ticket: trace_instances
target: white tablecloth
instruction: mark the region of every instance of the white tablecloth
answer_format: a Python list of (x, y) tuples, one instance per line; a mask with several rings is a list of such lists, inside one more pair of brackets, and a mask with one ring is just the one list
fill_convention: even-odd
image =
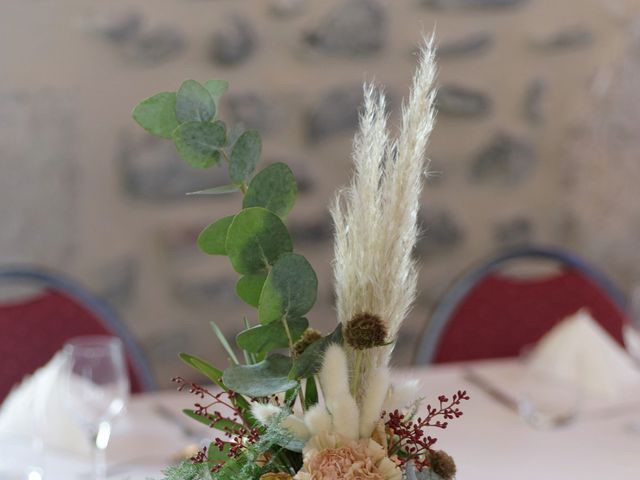
[[(458, 466), (458, 478), (466, 480), (530, 480), (553, 479), (574, 480), (595, 479), (636, 480), (640, 478), (640, 433), (632, 433), (628, 427), (634, 422), (640, 422), (640, 402), (636, 408), (627, 406), (619, 412), (600, 417), (596, 415), (583, 418), (570, 425), (552, 430), (536, 430), (519, 418), (516, 414), (464, 379), (464, 365), (450, 365), (398, 371), (398, 375), (419, 377), (422, 383), (425, 397), (434, 401), (441, 394), (449, 395), (460, 389), (467, 390), (472, 398), (463, 405), (464, 417), (452, 422), (447, 430), (432, 432), (439, 439), (436, 445), (453, 455)], [(130, 479), (161, 478), (161, 470), (179, 450), (189, 442), (177, 426), (162, 418), (155, 412), (154, 405), (163, 404), (181, 416), (180, 409), (191, 407), (192, 397), (188, 393), (162, 392), (136, 397), (132, 400), (126, 417), (116, 424), (108, 452), (109, 469), (116, 474), (109, 478)], [(88, 460), (57, 452), (48, 452), (45, 459), (45, 480), (63, 480), (89, 478), (90, 464)], [(502, 361), (473, 364), (474, 368), (489, 371), (492, 367), (508, 364)]]

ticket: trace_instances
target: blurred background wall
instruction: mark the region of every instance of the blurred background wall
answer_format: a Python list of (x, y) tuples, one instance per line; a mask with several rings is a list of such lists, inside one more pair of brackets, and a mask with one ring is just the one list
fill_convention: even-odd
[(112, 303), (141, 342), (161, 383), (186, 371), (175, 356), (180, 350), (225, 362), (208, 322), (215, 319), (230, 336), (240, 329), (242, 315), (252, 312), (233, 295), (236, 277), (225, 258), (206, 257), (195, 248), (195, 237), (204, 226), (238, 207), (239, 198), (187, 198), (183, 193), (224, 183), (223, 171), (193, 171), (180, 162), (171, 143), (152, 138), (131, 121), (130, 110), (139, 100), (162, 90), (175, 90), (184, 79), (226, 78), (232, 85), (223, 105), (222, 118), (261, 130), (264, 138), (263, 162), (286, 161), (292, 166), (300, 184), (299, 201), (289, 220), (297, 249), (310, 258), (320, 277), (319, 300), (310, 318), (328, 331), (334, 323), (330, 270), (332, 229), (326, 208), (336, 188), (346, 183), (350, 170), (349, 156), (363, 80), (373, 79), (386, 85), (391, 100), (393, 126), (414, 69), (416, 47), (422, 32), (437, 27), (440, 64), (439, 118), (429, 151), (432, 173), (425, 188), (422, 217), (424, 235), (416, 252), (421, 268), (420, 297), (396, 350), (396, 364), (406, 363), (431, 306), (455, 275), (502, 246), (530, 243), (559, 244), (575, 249), (605, 269), (625, 288), (640, 277), (640, 194), (635, 186), (640, 176), (640, 44), (636, 19), (640, 0), (109, 0), (3, 0), (0, 21), (0, 262), (30, 262), (66, 272)]

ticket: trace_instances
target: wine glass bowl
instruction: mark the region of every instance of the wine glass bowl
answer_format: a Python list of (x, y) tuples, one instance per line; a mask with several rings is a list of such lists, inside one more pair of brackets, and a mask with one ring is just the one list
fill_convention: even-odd
[(65, 404), (72, 419), (80, 426), (90, 439), (94, 450), (94, 462), (95, 478), (104, 478), (105, 460), (104, 456), (111, 432), (111, 424), (116, 417), (124, 412), (129, 394), (129, 382), (123, 344), (117, 337), (105, 336), (85, 336), (71, 339), (64, 346), (65, 364)]

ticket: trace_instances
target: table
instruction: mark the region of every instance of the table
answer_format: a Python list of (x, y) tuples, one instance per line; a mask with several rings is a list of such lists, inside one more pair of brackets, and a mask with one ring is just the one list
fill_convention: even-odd
[[(415, 377), (421, 380), (425, 397), (435, 400), (440, 393), (449, 395), (460, 389), (466, 389), (472, 398), (463, 405), (464, 416), (453, 422), (447, 430), (433, 432), (438, 439), (437, 446), (453, 455), (458, 466), (458, 479), (465, 480), (618, 479), (640, 479), (640, 433), (632, 433), (628, 427), (636, 420), (640, 422), (640, 404), (635, 408), (628, 408), (602, 418), (591, 416), (564, 427), (552, 430), (536, 430), (521, 420), (517, 414), (496, 401), (482, 390), (465, 380), (464, 374), (467, 363), (416, 369), (398, 370), (394, 377)], [(135, 397), (131, 402), (128, 415), (117, 424), (107, 453), (114, 479), (134, 479), (161, 478), (161, 470), (173, 455), (188, 443), (180, 428), (157, 414), (154, 407), (160, 404), (174, 410), (180, 419), (180, 409), (190, 407), (192, 398), (188, 393), (159, 392)], [(90, 471), (90, 462), (67, 454), (49, 453), (46, 459), (46, 480), (63, 480), (89, 478), (84, 474)], [(508, 364), (515, 365), (513, 360), (472, 363), (473, 367), (479, 369)], [(196, 429), (199, 424), (185, 420)], [(209, 433), (203, 425), (203, 433)]]

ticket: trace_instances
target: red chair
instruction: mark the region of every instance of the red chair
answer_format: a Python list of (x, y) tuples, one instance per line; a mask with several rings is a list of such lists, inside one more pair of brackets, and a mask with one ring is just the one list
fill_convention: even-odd
[(127, 357), (132, 393), (155, 390), (155, 383), (142, 353), (127, 330), (107, 304), (85, 291), (69, 280), (54, 273), (18, 268), (0, 268), (0, 287), (25, 285), (37, 287), (37, 293), (26, 298), (12, 301), (4, 300), (0, 307), (0, 402), (4, 399), (14, 385), (18, 384), (25, 376), (46, 364), (68, 339), (81, 335), (113, 335), (122, 338)]
[[(438, 363), (518, 356), (524, 347), (535, 343), (557, 323), (582, 308), (588, 309), (591, 314), (616, 341), (623, 345), (622, 329), (625, 319), (625, 296), (600, 272), (576, 256), (557, 249), (526, 248), (509, 251), (472, 270), (454, 284), (437, 305), (418, 345), (414, 358), (416, 364)], [(554, 262), (559, 268), (550, 275), (527, 277), (506, 276), (503, 270), (521, 260)]]

